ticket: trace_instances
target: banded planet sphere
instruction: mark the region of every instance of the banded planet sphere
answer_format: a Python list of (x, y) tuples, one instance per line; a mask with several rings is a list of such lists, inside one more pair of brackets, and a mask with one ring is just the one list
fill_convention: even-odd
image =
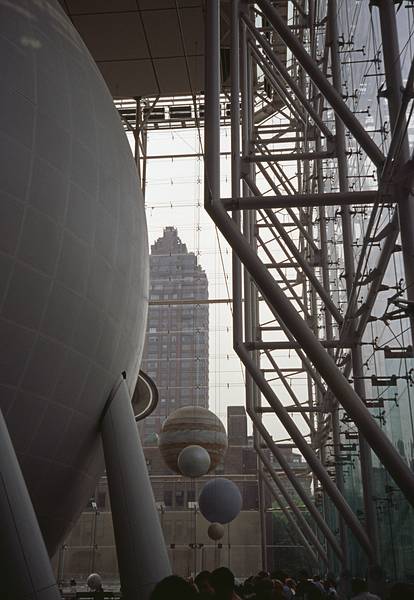
[(210, 457), (210, 465), (208, 472), (212, 471), (223, 458), (227, 449), (227, 436), (223, 425), (219, 418), (206, 408), (195, 406), (188, 406), (177, 409), (163, 423), (159, 437), (159, 447), (162, 457), (169, 468), (179, 474), (178, 457), (183, 449), (191, 445), (198, 445), (205, 449)]

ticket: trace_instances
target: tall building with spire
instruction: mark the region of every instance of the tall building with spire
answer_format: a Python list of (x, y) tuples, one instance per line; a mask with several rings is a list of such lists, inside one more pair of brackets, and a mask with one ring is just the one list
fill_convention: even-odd
[(142, 364), (142, 368), (156, 383), (159, 393), (159, 403), (155, 411), (143, 421), (142, 436), (144, 445), (154, 445), (162, 423), (169, 414), (181, 406), (194, 405), (208, 408), (208, 379), (209, 317), (208, 306), (205, 302), (208, 298), (208, 280), (205, 272), (198, 263), (197, 255), (188, 251), (186, 244), (181, 241), (175, 228), (169, 226), (164, 228), (163, 235), (151, 246), (150, 263), (150, 303), (148, 315), (147, 334)]

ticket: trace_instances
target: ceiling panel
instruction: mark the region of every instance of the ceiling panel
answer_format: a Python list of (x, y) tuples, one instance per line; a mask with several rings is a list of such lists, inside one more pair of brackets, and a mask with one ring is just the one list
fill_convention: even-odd
[(161, 90), (163, 95), (174, 95), (187, 94), (191, 92), (198, 92), (202, 90), (204, 86), (204, 57), (189, 57), (188, 60), (191, 82), (190, 86), (187, 74), (186, 66), (184, 58), (176, 58), (155, 60), (155, 64), (160, 84)]
[(151, 55), (155, 58), (177, 57), (183, 55), (182, 42), (181, 42), (178, 18), (175, 10), (158, 10), (156, 11), (144, 11), (141, 13), (145, 29), (148, 39)]
[(129, 61), (97, 63), (107, 84), (114, 98), (132, 98), (138, 96), (150, 96), (158, 94), (158, 88), (154, 74), (152, 65), (149, 60), (144, 60), (140, 61)]
[(136, 0), (62, 0), (62, 4), (66, 10), (72, 14), (91, 14), (111, 12), (136, 11), (137, 9), (137, 4)]
[(122, 13), (87, 15), (73, 17), (73, 23), (86, 43), (91, 53), (96, 61), (111, 60), (140, 59), (149, 57), (149, 55), (141, 20), (138, 12), (131, 12), (127, 13)]
[[(187, 94), (203, 90), (204, 58), (204, 8), (205, 0), (59, 0), (70, 17), (98, 65), (114, 98), (129, 98), (137, 96), (172, 95)], [(222, 35), (226, 36), (228, 18), (222, 20), (223, 31)], [(185, 55), (191, 72), (191, 86), (188, 77)]]

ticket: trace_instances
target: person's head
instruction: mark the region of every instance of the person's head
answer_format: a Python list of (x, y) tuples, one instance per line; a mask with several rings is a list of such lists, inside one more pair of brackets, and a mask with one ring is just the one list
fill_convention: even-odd
[(336, 588), (336, 582), (334, 578), (332, 577), (327, 577), (325, 581), (324, 580), (324, 585), (326, 589)]
[(267, 577), (257, 577), (255, 581), (254, 590), (256, 594), (256, 597), (258, 600), (264, 598), (271, 598), (273, 590), (273, 583), (271, 579)]
[(296, 585), (295, 581), (291, 578), (286, 578), (285, 583), (287, 586), (293, 590), (295, 589)]
[(281, 580), (275, 579), (273, 582), (273, 595), (272, 597), (276, 600), (283, 600), (284, 596), (284, 584)]
[(298, 571), (298, 577), (299, 581), (305, 581), (309, 579), (309, 575), (307, 571), (305, 569)]
[(171, 575), (160, 581), (155, 587), (150, 597), (150, 600), (175, 600), (176, 598), (182, 600), (197, 600), (197, 592), (193, 586), (182, 578), (176, 575)]
[(364, 579), (360, 578), (354, 578), (351, 585), (352, 587), (352, 591), (353, 595), (357, 595), (361, 593), (366, 592), (368, 588), (367, 583)]
[(286, 581), (287, 575), (284, 571), (280, 570), (275, 570), (271, 572), (271, 579), (280, 581), (283, 583)]
[(391, 588), (389, 598), (391, 600), (411, 600), (414, 596), (414, 585), (404, 582), (396, 582)]
[(320, 582), (321, 580), (321, 579), (320, 575), (316, 575), (313, 577), (313, 581), (316, 582)]
[(261, 570), (263, 571), (259, 571), (257, 575), (258, 578), (269, 578), (269, 573), (266, 573), (268, 572)]
[(211, 583), (211, 573), (206, 570), (202, 571), (196, 576), (194, 581), (200, 593), (209, 594), (213, 594), (214, 590)]
[(211, 583), (214, 590), (218, 597), (223, 598), (231, 597), (234, 589), (234, 585), (235, 581), (234, 576), (231, 570), (225, 567), (221, 567), (214, 570), (211, 574)]

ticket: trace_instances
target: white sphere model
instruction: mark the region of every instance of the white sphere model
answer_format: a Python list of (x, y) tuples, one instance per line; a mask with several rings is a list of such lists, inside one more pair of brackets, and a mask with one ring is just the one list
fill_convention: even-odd
[(207, 531), (208, 535), (212, 540), (217, 541), (221, 539), (224, 535), (224, 528), (222, 524), (216, 522), (210, 524)]
[(98, 590), (102, 585), (102, 581), (101, 576), (97, 573), (93, 573), (89, 575), (87, 579), (87, 583), (88, 587), (92, 590)]
[(211, 462), (209, 454), (206, 449), (198, 445), (190, 445), (183, 449), (179, 454), (177, 463), (180, 471), (185, 477), (195, 478), (200, 477), (208, 473)]

